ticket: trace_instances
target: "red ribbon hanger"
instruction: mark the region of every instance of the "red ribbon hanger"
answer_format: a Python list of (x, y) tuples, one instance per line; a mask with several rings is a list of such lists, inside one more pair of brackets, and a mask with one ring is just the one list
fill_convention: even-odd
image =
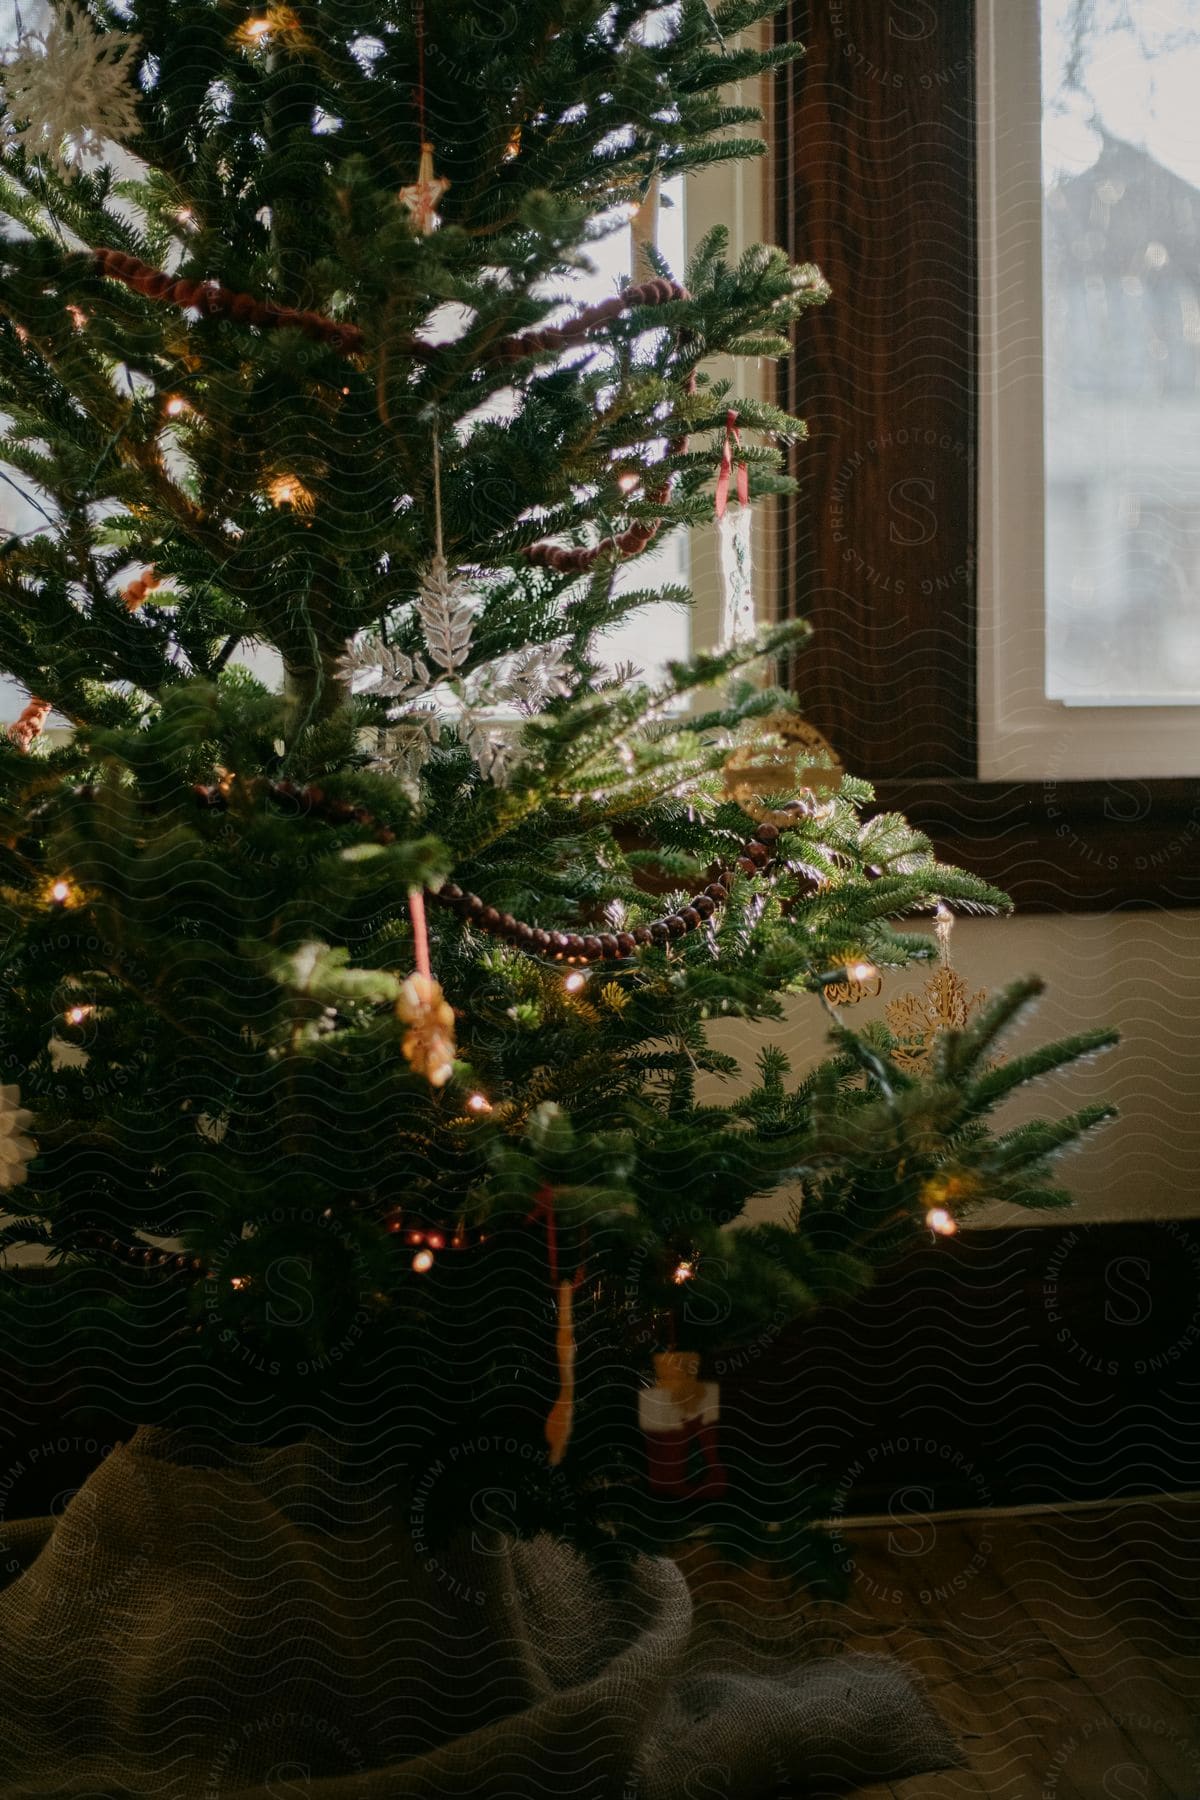
[[(728, 506), (730, 482), (734, 464), (734, 447), (741, 448), (741, 435), (737, 425), (738, 415), (737, 410), (731, 409), (726, 414), (725, 433), (715, 492), (715, 514), (718, 519), (722, 518)], [(736, 484), (737, 497), (740, 505), (749, 506), (748, 464), (740, 458), (737, 463)]]

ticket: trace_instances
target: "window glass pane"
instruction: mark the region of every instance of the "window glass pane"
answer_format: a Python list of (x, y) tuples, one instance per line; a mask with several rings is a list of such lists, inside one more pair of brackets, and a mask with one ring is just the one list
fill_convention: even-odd
[[(691, 628), (690, 613), (678, 607), (658, 604), (641, 609), (599, 637), (597, 657), (608, 670), (632, 666), (652, 681), (663, 677), (668, 661), (684, 659), (690, 652)], [(615, 583), (617, 593), (687, 584), (689, 577), (687, 532), (680, 530), (656, 540), (649, 550), (618, 571)], [(582, 305), (610, 297), (631, 272), (633, 249), (631, 228), (625, 226), (602, 239), (589, 251), (595, 273), (577, 273), (571, 284), (572, 303)], [(684, 183), (679, 177), (664, 184), (654, 241), (675, 274), (681, 278), (686, 262), (684, 227)]]
[(1043, 215), (1046, 501), (1046, 693), (1052, 699), (1094, 705), (1200, 702), (1200, 104), (1200, 0), (1043, 0)]

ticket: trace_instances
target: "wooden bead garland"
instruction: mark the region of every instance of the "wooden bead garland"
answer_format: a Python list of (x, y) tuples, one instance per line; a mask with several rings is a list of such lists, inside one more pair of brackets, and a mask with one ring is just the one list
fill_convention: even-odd
[(127, 1241), (97, 1230), (85, 1230), (77, 1235), (73, 1241), (78, 1247), (100, 1250), (112, 1256), (135, 1265), (177, 1273), (200, 1274), (204, 1272), (203, 1260), (184, 1252), (176, 1252), (147, 1244), (140, 1240)]
[[(97, 273), (120, 282), (149, 299), (198, 311), (205, 317), (227, 316), (236, 322), (268, 329), (296, 329), (306, 336), (351, 356), (367, 348), (361, 327), (333, 320), (314, 311), (278, 306), (225, 287), (217, 280), (172, 277), (126, 252), (103, 247), (91, 251)], [(653, 306), (689, 298), (686, 288), (666, 278), (656, 278), (627, 287), (621, 294), (588, 307), (562, 325), (530, 330), (498, 339), (485, 355), (488, 362), (515, 363), (529, 356), (565, 349), (583, 342), (590, 332), (638, 306)], [(447, 346), (412, 337), (404, 340), (405, 351), (423, 360), (434, 360)]]
[[(228, 289), (215, 280), (173, 278), (125, 252), (101, 247), (92, 252), (96, 270), (150, 299), (197, 310), (204, 316), (227, 316), (236, 322), (273, 329), (293, 328), (348, 355), (365, 350), (366, 336), (358, 326), (339, 323), (315, 312), (276, 306)], [(658, 306), (691, 298), (686, 288), (670, 279), (656, 276), (586, 308), (562, 325), (532, 329), (499, 339), (485, 354), (485, 362), (517, 363), (529, 357), (576, 347), (597, 329), (637, 307)], [(605, 556), (630, 557), (643, 552), (659, 532), (660, 520), (637, 520), (623, 531), (588, 547), (571, 547), (540, 540), (518, 552), (528, 564), (561, 573), (584, 573)], [(410, 336), (404, 339), (401, 352), (432, 363), (447, 346)], [(646, 494), (651, 504), (663, 504), (671, 497), (670, 479)], [(680, 454), (688, 448), (686, 434), (669, 441), (668, 454)], [(695, 392), (695, 373), (689, 372), (686, 391)]]
[(9, 726), (7, 735), (16, 748), (24, 753), (28, 753), (34, 741), (41, 735), (51, 710), (51, 703), (32, 695), (18, 718)]
[(138, 610), (148, 594), (161, 585), (161, 579), (152, 564), (146, 568), (141, 574), (120, 590), (120, 596), (127, 610), (132, 613)]
[[(508, 942), (529, 955), (577, 964), (627, 959), (647, 947), (664, 947), (701, 926), (729, 897), (729, 884), (735, 870), (748, 876), (765, 873), (774, 862), (780, 827), (770, 822), (758, 825), (733, 860), (713, 862), (707, 886), (680, 910), (626, 931), (582, 933), (544, 930), (501, 911), (451, 881), (427, 892), (431, 901), (455, 912), (477, 929)], [(371, 831), (375, 843), (394, 843), (396, 834), (363, 807), (328, 796), (316, 783), (303, 787), (286, 781), (262, 783), (259, 790), (272, 800), (336, 824), (355, 823)], [(213, 810), (225, 810), (229, 800), (219, 786), (197, 784), (194, 790), (200, 804)], [(812, 812), (812, 802), (796, 799), (780, 809), (799, 820)]]
[(91, 252), (96, 270), (99, 274), (117, 280), (147, 298), (199, 311), (204, 317), (227, 316), (236, 322), (266, 328), (293, 328), (310, 338), (351, 355), (364, 349), (364, 334), (357, 326), (336, 322), (317, 313), (273, 305), (224, 287), (218, 281), (174, 278), (119, 250), (100, 248)]

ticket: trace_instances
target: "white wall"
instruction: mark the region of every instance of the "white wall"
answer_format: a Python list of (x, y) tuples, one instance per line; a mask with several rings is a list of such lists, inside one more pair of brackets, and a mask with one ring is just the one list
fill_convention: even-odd
[[(994, 991), (1016, 976), (1037, 972), (1048, 988), (1031, 1021), (1010, 1039), (1014, 1049), (1091, 1026), (1113, 1025), (1123, 1033), (1119, 1048), (1026, 1094), (1001, 1116), (1006, 1121), (1064, 1110), (1100, 1098), (1112, 1098), (1122, 1115), (1059, 1165), (1063, 1181), (1078, 1195), (1077, 1220), (1186, 1218), (1200, 1216), (1200, 914), (1179, 912), (960, 920), (953, 931), (952, 952), (955, 965), (974, 989)], [(750, 1065), (763, 1038), (786, 1047), (798, 1071), (821, 1056), (827, 1017), (815, 997), (791, 1000), (786, 1026), (726, 1025), (717, 1041)], [(915, 964), (911, 970), (886, 977), (881, 997), (843, 1010), (842, 1018), (855, 1023), (881, 1015), (886, 1001), (910, 990), (919, 991), (929, 971)], [(1061, 1222), (1061, 1217), (998, 1207), (976, 1215), (974, 1224)]]

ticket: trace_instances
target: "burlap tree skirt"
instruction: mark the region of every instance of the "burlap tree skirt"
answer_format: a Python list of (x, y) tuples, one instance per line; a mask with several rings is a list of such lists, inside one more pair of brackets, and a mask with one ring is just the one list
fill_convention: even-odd
[(573, 1550), (544, 1538), (523, 1544), (486, 1533), (436, 1553), (367, 1485), (345, 1478), (328, 1446), (206, 1454), (160, 1431), (143, 1430), (107, 1458), (57, 1519), (0, 1524), (0, 1795), (149, 1796), (162, 1800), (387, 1800), (394, 1796), (568, 1796), (570, 1800), (743, 1800), (840, 1780), (849, 1786), (951, 1765), (955, 1749), (907, 1678), (885, 1659), (847, 1656), (775, 1671), (715, 1673), (688, 1651), (693, 1615), (683, 1576), (670, 1562), (642, 1560), (618, 1593), (599, 1580)]

